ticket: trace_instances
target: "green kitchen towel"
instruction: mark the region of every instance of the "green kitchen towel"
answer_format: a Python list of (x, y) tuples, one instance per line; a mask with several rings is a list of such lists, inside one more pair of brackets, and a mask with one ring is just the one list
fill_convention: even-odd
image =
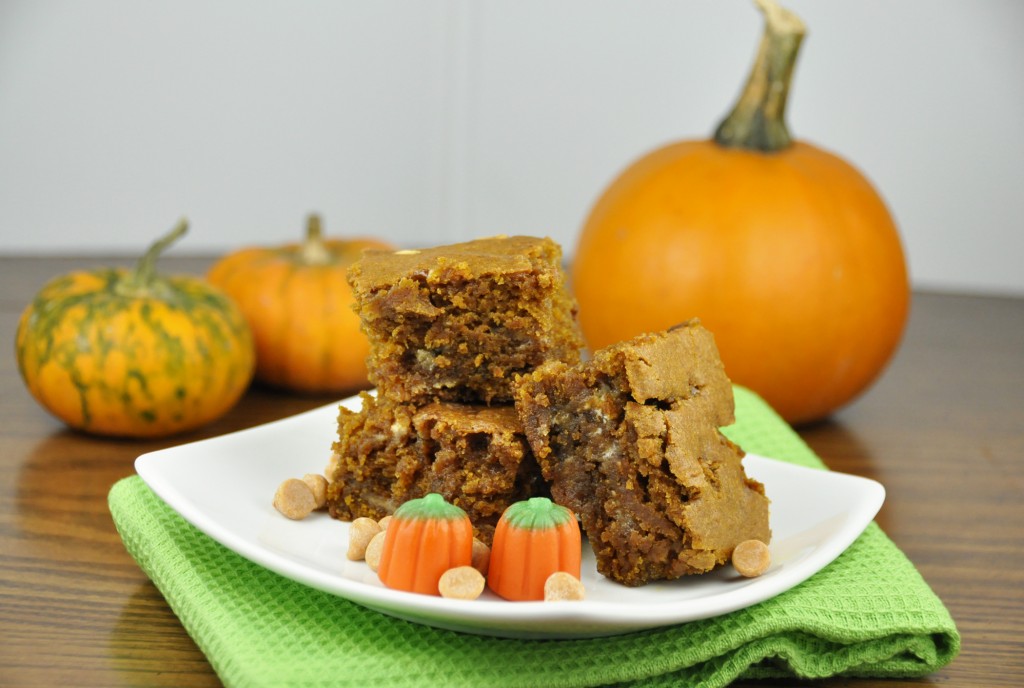
[[(719, 617), (614, 637), (567, 640), (517, 640), (462, 634), (395, 619), (285, 579), (231, 552), (189, 525), (134, 476), (118, 482), (109, 493), (109, 507), (127, 549), (160, 590), (226, 686), (446, 686), (522, 686), (527, 687), (621, 685), (682, 687), (724, 686), (741, 677), (921, 676), (949, 663), (959, 651), (960, 637), (948, 612), (911, 563), (874, 523), (833, 563), (797, 587), (758, 605)], [(825, 467), (798, 435), (752, 392), (736, 388), (737, 423), (726, 429), (729, 437), (751, 452), (813, 467)]]

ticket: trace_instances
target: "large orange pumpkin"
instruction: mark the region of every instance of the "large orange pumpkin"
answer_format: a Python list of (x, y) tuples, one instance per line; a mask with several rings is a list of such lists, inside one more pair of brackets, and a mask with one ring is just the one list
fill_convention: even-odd
[(213, 265), (208, 273), (208, 279), (235, 299), (253, 332), (256, 348), (256, 379), (267, 384), (303, 393), (347, 393), (368, 387), (366, 360), (370, 346), (359, 325), (359, 319), (352, 309), (354, 298), (346, 277), (347, 268), (358, 259), (366, 248), (393, 248), (389, 243), (370, 238), (324, 239), (319, 217), (313, 214), (308, 220), (305, 241), (276, 247), (251, 247), (229, 254)]
[(899, 235), (885, 204), (867, 180), (846, 161), (811, 144), (791, 140), (783, 119), (790, 78), (805, 27), (795, 15), (765, 0), (758, 1), (766, 17), (765, 34), (750, 79), (734, 110), (719, 127), (713, 140), (681, 141), (655, 150), (629, 166), (600, 197), (581, 231), (572, 269), (572, 285), (580, 305), (579, 320), (590, 347), (595, 348), (696, 317), (713, 332), (730, 378), (758, 392), (792, 424), (820, 419), (854, 398), (876, 378), (897, 347), (906, 321), (909, 299), (908, 277)]

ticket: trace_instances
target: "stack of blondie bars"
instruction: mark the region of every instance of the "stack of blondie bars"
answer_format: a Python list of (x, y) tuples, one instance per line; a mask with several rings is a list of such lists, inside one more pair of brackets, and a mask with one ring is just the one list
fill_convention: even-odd
[(575, 319), (575, 304), (566, 287), (559, 246), (549, 239), (526, 237), (496, 237), (420, 251), (370, 251), (348, 272), (363, 330), (372, 344), (368, 367), (377, 396), (363, 395), (361, 412), (340, 409), (338, 438), (328, 472), (330, 514), (345, 521), (360, 516), (381, 518), (408, 500), (436, 491), (468, 513), (482, 542), (489, 543), (497, 520), (510, 503), (547, 492), (513, 404), (514, 379), (549, 361), (577, 364), (584, 345)]
[(741, 449), (727, 440), (718, 428), (733, 422), (733, 393), (710, 332), (694, 321), (605, 348), (582, 360), (583, 341), (576, 325), (575, 304), (568, 291), (557, 243), (533, 237), (499, 237), (417, 251), (370, 251), (348, 272), (363, 329), (372, 344), (368, 370), (377, 395), (363, 394), (360, 412), (341, 408), (328, 478), (328, 507), (336, 519), (381, 518), (408, 500), (436, 491), (468, 513), (481, 540), (489, 545), (497, 519), (512, 502), (544, 494), (577, 513), (595, 554), (599, 573), (628, 586), (708, 571), (728, 561), (735, 546), (746, 539), (769, 541), (768, 503), (761, 485), (744, 474)]

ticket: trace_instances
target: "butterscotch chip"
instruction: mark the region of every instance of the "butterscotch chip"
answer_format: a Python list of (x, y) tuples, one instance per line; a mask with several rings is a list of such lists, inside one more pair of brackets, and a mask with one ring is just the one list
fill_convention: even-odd
[(485, 581), (483, 574), (472, 566), (462, 566), (447, 570), (439, 579), (438, 589), (441, 596), (448, 599), (455, 599), (472, 600), (478, 598), (484, 589)]
[(273, 506), (281, 513), (289, 519), (300, 520), (309, 515), (315, 509), (315, 498), (309, 486), (301, 480), (292, 478), (284, 481), (278, 488), (273, 499)]
[(763, 541), (751, 539), (739, 543), (735, 548), (732, 555), (732, 563), (737, 572), (744, 577), (756, 577), (762, 575), (770, 566), (771, 558), (768, 546)]
[(324, 471), (324, 475), (329, 479), (336, 472), (341, 460), (341, 456), (336, 451), (332, 451), (329, 461)]
[(474, 537), (472, 545), (472, 558), (471, 563), (472, 567), (478, 571), (486, 577), (489, 567), (490, 549), (485, 543)]
[(371, 570), (376, 572), (379, 566), (384, 546), (385, 532), (381, 531), (372, 537), (366, 547), (364, 557), (367, 564)]
[(315, 500), (315, 509), (323, 509), (326, 505), (327, 481), (324, 476), (317, 474), (305, 474), (302, 479), (310, 488)]
[(550, 575), (544, 584), (544, 601), (576, 601), (585, 599), (585, 589), (581, 581), (567, 572), (559, 571)]
[(354, 520), (349, 528), (349, 544), (347, 554), (348, 559), (354, 561), (363, 560), (366, 556), (367, 547), (374, 536), (383, 531), (378, 523), (370, 518), (361, 517)]

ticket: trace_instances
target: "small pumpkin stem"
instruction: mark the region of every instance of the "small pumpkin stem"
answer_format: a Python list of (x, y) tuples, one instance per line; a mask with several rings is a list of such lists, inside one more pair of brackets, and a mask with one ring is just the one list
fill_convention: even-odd
[(307, 220), (306, 236), (301, 248), (301, 254), (303, 262), (310, 265), (323, 265), (331, 262), (331, 257), (324, 241), (321, 219), (317, 214), (310, 214)]
[(744, 89), (730, 114), (724, 119), (715, 132), (714, 139), (719, 145), (765, 152), (776, 152), (791, 145), (792, 139), (785, 122), (785, 110), (793, 72), (801, 43), (806, 33), (806, 28), (802, 20), (792, 12), (779, 6), (774, 0), (753, 0), (765, 17), (765, 27), (758, 53)]
[(169, 233), (153, 243), (137, 263), (131, 278), (133, 285), (139, 288), (144, 288), (152, 284), (156, 277), (156, 262), (165, 250), (187, 232), (188, 222), (186, 218), (181, 218)]

